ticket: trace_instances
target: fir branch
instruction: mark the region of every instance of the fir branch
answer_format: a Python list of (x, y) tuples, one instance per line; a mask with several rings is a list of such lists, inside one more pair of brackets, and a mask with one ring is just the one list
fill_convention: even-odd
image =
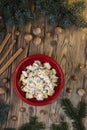
[(77, 107), (78, 119), (81, 120), (81, 119), (86, 117), (87, 115), (87, 104), (84, 102), (79, 102)]
[(79, 2), (75, 1), (70, 5), (69, 9), (73, 14), (77, 15), (83, 12), (86, 8), (86, 4), (84, 0), (83, 1), (81, 0), (77, 1)]
[(6, 128), (3, 130), (17, 130), (14, 128)]
[(83, 124), (82, 125), (82, 121), (81, 121), (75, 120), (77, 121), (73, 121), (72, 123), (74, 130), (85, 130), (85, 128)]
[(87, 27), (87, 23), (84, 18), (83, 19), (80, 15), (78, 16), (72, 14), (71, 17), (71, 22), (77, 27), (83, 27), (83, 28)]
[(61, 122), (59, 125), (53, 124), (52, 123), (51, 130), (69, 130), (68, 126), (66, 122)]
[[(74, 25), (78, 27), (87, 27), (87, 23), (80, 15), (80, 14), (86, 7), (86, 3), (82, 0), (74, 2), (70, 5), (69, 6), (67, 0), (36, 0), (36, 4), (34, 6), (36, 5), (36, 9), (39, 10), (39, 14), (41, 12), (42, 15), (45, 16), (50, 24), (57, 24), (63, 28), (68, 28)], [(36, 18), (36, 13), (33, 11), (32, 10), (30, 6), (31, 2), (31, 0), (0, 0), (0, 14), (4, 19), (5, 25), (10, 26), (16, 25), (17, 27), (21, 27), (25, 25), (26, 23), (31, 22)]]
[(73, 107), (73, 106), (69, 99), (63, 99), (61, 102), (62, 108), (63, 106), (64, 111), (69, 118), (73, 120), (72, 123), (74, 130), (85, 130), (85, 128), (82, 122), (82, 119), (87, 116), (87, 104), (83, 102), (79, 102), (79, 105), (78, 103), (77, 108)]
[(69, 117), (74, 120), (77, 119), (77, 114), (76, 107), (75, 109), (69, 99), (63, 99), (61, 102), (62, 108), (63, 106), (64, 111), (67, 115)]
[(23, 125), (18, 129), (21, 130), (29, 130), (29, 128), (32, 130), (30, 127), (29, 123), (27, 123)]
[(61, 130), (58, 125), (54, 124), (52, 124), (50, 130)]
[(69, 6), (67, 0), (37, 0), (36, 2), (36, 6), (39, 11), (41, 12), (43, 16), (45, 16), (50, 24), (57, 24), (63, 28), (68, 28), (72, 26), (82, 27), (84, 27), (82, 28), (87, 27), (87, 22), (83, 19), (84, 18), (80, 16), (80, 13), (83, 12), (86, 7), (86, 3), (82, 0), (78, 1), (76, 1), (70, 5)]
[(10, 107), (9, 105), (1, 102), (0, 105), (0, 124), (4, 124), (7, 120), (7, 118)]
[(68, 126), (66, 122), (62, 122), (60, 126), (61, 128), (61, 130), (68, 130)]
[(38, 122), (36, 115), (35, 117), (31, 117), (30, 120), (30, 122), (23, 125), (18, 129), (21, 130), (30, 130), (28, 129), (33, 130), (43, 130), (45, 127), (43, 123), (42, 122)]
[(6, 26), (11, 26), (16, 25), (17, 27), (21, 27), (25, 25), (27, 24), (25, 23), (27, 23), (34, 20), (35, 19), (35, 15), (30, 6), (30, 0), (0, 0), (0, 8), (1, 6), (0, 11), (2, 16), (4, 20)]

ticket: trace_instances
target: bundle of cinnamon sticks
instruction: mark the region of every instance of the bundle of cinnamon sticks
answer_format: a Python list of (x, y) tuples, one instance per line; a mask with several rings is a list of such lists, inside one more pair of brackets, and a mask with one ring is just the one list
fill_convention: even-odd
[[(22, 47), (21, 49), (20, 47), (15, 53), (14, 55), (13, 53), (13, 55), (0, 69), (0, 76), (12, 63), (23, 51)], [(10, 44), (8, 51), (7, 49), (7, 53), (6, 51), (5, 53), (0, 59), (0, 65), (1, 65), (11, 51), (16, 42), (16, 40), (14, 40), (11, 45)], [(0, 55), (1, 53), (4, 49), (4, 48), (11, 37), (11, 33), (8, 33), (0, 45)]]

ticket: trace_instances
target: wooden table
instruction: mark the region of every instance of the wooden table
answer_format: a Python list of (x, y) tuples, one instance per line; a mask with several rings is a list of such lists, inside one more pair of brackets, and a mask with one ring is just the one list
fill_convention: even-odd
[[(6, 59), (0, 67), (2, 67), (15, 52), (17, 49), (21, 47), (26, 48), (22, 54), (13, 62), (10, 66), (0, 77), (0, 86), (6, 86), (8, 89), (8, 93), (4, 94), (6, 95), (1, 95), (0, 98), (4, 100), (7, 103), (11, 105), (11, 108), (8, 115), (8, 119), (5, 125), (1, 126), (0, 130), (3, 128), (11, 127), (12, 128), (17, 128), (23, 124), (29, 121), (30, 116), (34, 116), (34, 115), (38, 116), (39, 121), (43, 121), (46, 125), (46, 130), (49, 130), (50, 125), (55, 122), (56, 123), (58, 122), (58, 118), (54, 118), (54, 116), (58, 115), (63, 115), (61, 106), (60, 105), (61, 98), (68, 97), (76, 107), (77, 103), (81, 100), (85, 100), (87, 103), (87, 96), (83, 96), (82, 99), (77, 93), (77, 89), (82, 87), (86, 89), (87, 89), (87, 69), (86, 67), (85, 72), (82, 68), (80, 73), (77, 73), (76, 72), (76, 68), (78, 68), (78, 63), (87, 64), (87, 29), (77, 29), (73, 28), (68, 30), (63, 30), (61, 34), (59, 32), (58, 39), (53, 45), (52, 43), (54, 42), (53, 33), (55, 27), (51, 27), (47, 25), (47, 23), (40, 20), (33, 24), (32, 24), (32, 28), (39, 26), (42, 30), (41, 36), (42, 40), (41, 44), (39, 46), (35, 46), (33, 43), (33, 39), (31, 42), (27, 43), (24, 40), (24, 35), (27, 31), (28, 34), (30, 31), (30, 27), (31, 25), (29, 23), (25, 28), (20, 30), (20, 35), (17, 37), (14, 35), (15, 31), (15, 26), (12, 31), (12, 29), (8, 29), (8, 33), (9, 32), (13, 33), (11, 39), (5, 47), (4, 50), (1, 55), (2, 56), (9, 48), (8, 46), (12, 43), (13, 39), (15, 39), (16, 37), (16, 43), (11, 52), (6, 58)], [(34, 54), (44, 54), (50, 56), (56, 60), (61, 66), (63, 70), (65, 77), (65, 86), (59, 98), (54, 101), (53, 103), (46, 106), (40, 107), (36, 107), (28, 105), (21, 100), (15, 93), (13, 89), (12, 80), (13, 71), (19, 62), (20, 61), (25, 57)], [(1, 80), (5, 77), (7, 77), (11, 80), (6, 84), (3, 84)], [(71, 76), (76, 73), (76, 76), (77, 74), (77, 80), (75, 81), (70, 81)], [(67, 95), (66, 90), (67, 86), (72, 88), (72, 93)], [(26, 112), (22, 113), (19, 111), (20, 107), (24, 107), (26, 108)], [(11, 118), (12, 115), (16, 115), (18, 119), (17, 121), (12, 121)], [(48, 38), (47, 36), (47, 32), (51, 32), (52, 36)], [(48, 113), (44, 114), (43, 112), (40, 112), (44, 110)], [(3, 38), (3, 36), (1, 36), (1, 41)], [(70, 130), (71, 130), (71, 126), (70, 125)], [(65, 116), (65, 120), (67, 119)]]

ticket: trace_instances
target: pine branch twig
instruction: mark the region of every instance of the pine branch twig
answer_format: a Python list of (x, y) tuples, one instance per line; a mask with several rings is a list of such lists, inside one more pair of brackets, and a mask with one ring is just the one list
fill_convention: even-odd
[(77, 106), (77, 108), (73, 107), (73, 105), (69, 99), (63, 99), (61, 102), (61, 104), (63, 108), (66, 115), (71, 119), (72, 119), (72, 123), (74, 130), (85, 130), (85, 128), (82, 122), (82, 119), (87, 116), (87, 104), (84, 102), (79, 102)]
[(33, 130), (44, 130), (45, 127), (43, 123), (42, 122), (38, 122), (36, 115), (35, 117), (31, 117), (30, 120), (30, 122), (23, 125), (18, 129), (21, 130), (30, 130), (28, 129)]
[(87, 104), (84, 102), (79, 102), (77, 108), (78, 118), (79, 120), (86, 117), (87, 115)]
[(17, 130), (14, 128), (6, 128), (3, 130)]
[(51, 130), (69, 130), (68, 126), (66, 122), (62, 122), (58, 125), (54, 124), (51, 125)]
[(75, 109), (69, 99), (63, 99), (61, 102), (61, 104), (65, 113), (67, 114), (67, 116), (74, 120), (75, 119), (77, 118), (77, 114), (76, 107)]

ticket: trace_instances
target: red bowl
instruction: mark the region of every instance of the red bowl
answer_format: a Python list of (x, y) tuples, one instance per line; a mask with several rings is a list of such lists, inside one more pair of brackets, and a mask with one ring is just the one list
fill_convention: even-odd
[[(35, 106), (43, 106), (48, 104), (55, 100), (59, 95), (61, 92), (64, 86), (64, 75), (60, 66), (57, 62), (50, 57), (43, 55), (39, 54), (35, 54), (37, 55), (34, 55), (24, 58), (17, 66), (13, 74), (13, 83), (14, 89), (19, 97), (25, 102), (28, 104)], [(56, 70), (57, 74), (58, 78), (59, 77), (58, 81), (58, 85), (59, 86), (55, 87), (55, 93), (51, 96), (50, 96), (46, 99), (42, 100), (44, 101), (39, 101), (34, 98), (32, 99), (26, 99), (25, 97), (25, 93), (21, 91), (20, 86), (20, 81), (19, 83), (20, 76), (22, 72), (22, 69), (23, 71), (26, 67), (27, 66), (33, 63), (36, 59), (37, 60), (41, 61), (41, 63), (47, 62), (50, 63), (50, 64), (52, 67), (53, 68)]]

